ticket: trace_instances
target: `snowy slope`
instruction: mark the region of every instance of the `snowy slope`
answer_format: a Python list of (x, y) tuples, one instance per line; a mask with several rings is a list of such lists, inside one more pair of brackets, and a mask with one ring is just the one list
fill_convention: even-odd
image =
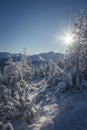
[[(46, 77), (37, 79), (33, 79), (29, 81), (27, 81), (24, 85), (20, 87), (24, 95), (25, 89), (24, 91), (23, 86), (28, 92), (28, 98), (31, 104), (30, 104), (32, 107), (33, 103), (35, 107), (34, 112), (36, 115), (33, 120), (32, 124), (27, 122), (24, 118), (25, 118), (26, 111), (22, 111), (22, 117), (15, 120), (11, 120), (11, 122), (14, 128), (14, 130), (87, 130), (87, 81), (84, 82), (83, 88), (77, 89), (70, 89), (70, 90), (63, 93), (62, 92), (58, 93), (58, 84), (51, 84), (53, 85), (48, 84), (48, 79), (50, 79), (50, 75), (49, 77)], [(41, 62), (47, 62), (49, 59), (54, 61), (58, 60), (58, 56), (61, 59), (62, 56), (55, 54), (52, 52), (48, 53), (31, 56), (33, 57), (33, 61), (40, 63)], [(20, 57), (17, 53), (16, 57), (18, 58)], [(28, 113), (29, 113), (31, 109), (28, 109)], [(5, 86), (2, 85), (3, 89)], [(14, 57), (15, 57), (15, 55), (11, 55)], [(24, 104), (25, 102), (27, 100), (24, 100)], [(61, 75), (59, 75), (60, 78)], [(55, 77), (59, 78), (58, 77), (58, 76)], [(21, 83), (23, 82), (24, 84), (23, 80)], [(15, 114), (15, 113), (16, 112), (12, 113)], [(13, 70), (15, 71), (14, 68)], [(34, 108), (33, 106), (32, 108)], [(51, 80), (52, 82), (52, 79)], [(63, 88), (63, 85), (62, 86)], [(12, 89), (12, 86), (11, 87)], [(6, 89), (5, 90), (6, 92)], [(6, 94), (5, 95), (6, 97)], [(23, 95), (22, 96), (23, 98)]]
[[(32, 60), (32, 61), (36, 61), (43, 60), (41, 61), (45, 60), (46, 61), (51, 60), (55, 61), (61, 58), (63, 58), (63, 55), (65, 55), (61, 53), (49, 52), (47, 53), (41, 53), (36, 55), (32, 55), (30, 56)], [(17, 58), (21, 56), (21, 53), (16, 54), (12, 54), (7, 52), (0, 52), (0, 58), (6, 58), (9, 56), (7, 55), (11, 55), (13, 58)]]
[(51, 52), (47, 52), (49, 53), (43, 53), (36, 55), (32, 55), (31, 58), (33, 62), (38, 61), (45, 61), (43, 62), (51, 60), (56, 62), (61, 59), (63, 58), (64, 54)]
[(36, 120), (34, 124), (30, 125), (27, 125), (23, 120), (15, 121), (13, 124), (14, 130), (50, 130), (87, 130), (87, 88), (85, 88), (81, 91), (76, 91), (64, 93), (57, 95), (56, 92), (56, 87), (51, 88), (47, 86), (46, 80), (44, 79), (42, 80), (36, 81), (32, 81), (31, 83), (31, 87), (33, 84), (33, 90), (30, 94), (30, 97), (31, 101), (36, 101), (36, 104), (39, 104), (41, 108), (40, 116), (41, 117)]

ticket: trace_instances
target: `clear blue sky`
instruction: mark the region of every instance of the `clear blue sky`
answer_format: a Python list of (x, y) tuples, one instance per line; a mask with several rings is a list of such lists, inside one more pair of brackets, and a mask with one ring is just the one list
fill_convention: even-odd
[(64, 29), (68, 30), (67, 29), (70, 22), (71, 20), (72, 22), (74, 17), (73, 15), (78, 13), (81, 7), (82, 8), (86, 8), (87, 6), (87, 0), (0, 0), (0, 51), (4, 51), (13, 53), (17, 53), (22, 51), (24, 47), (26, 47), (28, 52), (28, 53), (33, 54), (44, 52), (54, 51), (57, 52), (64, 52), (66, 48), (62, 41), (56, 40), (55, 41), (54, 35), (57, 34), (59, 35), (63, 33)]

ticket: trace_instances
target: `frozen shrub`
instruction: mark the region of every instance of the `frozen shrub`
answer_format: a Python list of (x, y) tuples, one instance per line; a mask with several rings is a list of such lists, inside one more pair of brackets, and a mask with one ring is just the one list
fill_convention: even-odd
[(25, 112), (25, 113), (24, 117), (26, 121), (28, 124), (32, 124), (33, 122), (34, 115), (32, 111), (29, 111)]
[(34, 123), (39, 117), (41, 109), (39, 106), (34, 106), (33, 104), (32, 108), (26, 110), (24, 114), (24, 117), (27, 123), (30, 124)]
[(66, 92), (67, 92), (68, 88), (66, 82), (60, 82), (57, 87), (56, 90), (56, 94), (60, 94)]
[(8, 123), (3, 126), (3, 130), (14, 130), (12, 124), (10, 123)]
[(20, 111), (16, 110), (12, 111), (10, 111), (6, 113), (5, 112), (5, 116), (6, 120), (13, 120), (21, 118), (22, 114)]
[(0, 124), (0, 130), (2, 130), (3, 125), (1, 121)]

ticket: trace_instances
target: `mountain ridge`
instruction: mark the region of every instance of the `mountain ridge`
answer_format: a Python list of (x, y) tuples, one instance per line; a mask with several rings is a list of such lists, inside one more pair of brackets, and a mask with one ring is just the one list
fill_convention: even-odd
[[(56, 53), (52, 51), (47, 53), (42, 53), (34, 55), (30, 55), (30, 56), (27, 55), (29, 59), (31, 59), (33, 65), (36, 66), (40, 65), (41, 63), (45, 63), (51, 60), (51, 61), (56, 62), (58, 62), (62, 57), (63, 59), (64, 54), (60, 53)], [(8, 52), (0, 52), (0, 69), (1, 71), (3, 67), (6, 66), (6, 61), (8, 60), (8, 56), (10, 55), (14, 61), (20, 61), (22, 55), (23, 54), (19, 53), (12, 54)]]
[[(39, 60), (37, 59), (41, 60), (39, 59), (44, 60), (50, 60), (52, 58), (53, 59), (54, 58), (58, 58), (60, 55), (60, 57), (64, 55), (64, 54), (56, 52), (50, 51), (51, 52), (42, 53), (31, 55), (30, 56), (32, 60)], [(21, 53), (14, 53), (4, 52), (0, 52), (0, 59), (3, 58), (8, 58), (8, 54), (9, 55), (14, 58), (16, 57), (16, 58), (21, 56), (23, 54)], [(27, 54), (27, 56), (28, 56), (28, 55)]]

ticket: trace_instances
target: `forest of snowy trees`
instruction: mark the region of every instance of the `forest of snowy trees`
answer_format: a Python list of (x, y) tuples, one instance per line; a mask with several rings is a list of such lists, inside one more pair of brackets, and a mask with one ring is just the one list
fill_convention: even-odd
[[(48, 100), (49, 103), (49, 96), (45, 94), (50, 90), (54, 91), (55, 97), (57, 94), (57, 96), (63, 93), (78, 91), (79, 92), (86, 87), (87, 87), (87, 17), (82, 14), (81, 15), (77, 17), (75, 22), (73, 31), (74, 41), (71, 45), (67, 47), (67, 50), (63, 57), (60, 61), (56, 62), (55, 62), (51, 60), (46, 61), (48, 62), (42, 63), (38, 66), (33, 65), (31, 60), (26, 54), (22, 54), (20, 60), (18, 61), (14, 61), (10, 55), (8, 55), (8, 60), (4, 69), (0, 74), (0, 130), (14, 130), (14, 127), (11, 125), (17, 120), (22, 120), (26, 122), (27, 126), (32, 124), (39, 120), (39, 119), (43, 112), (42, 105)], [(50, 95), (50, 99), (51, 97), (53, 95)], [(45, 100), (43, 103), (41, 102)]]

